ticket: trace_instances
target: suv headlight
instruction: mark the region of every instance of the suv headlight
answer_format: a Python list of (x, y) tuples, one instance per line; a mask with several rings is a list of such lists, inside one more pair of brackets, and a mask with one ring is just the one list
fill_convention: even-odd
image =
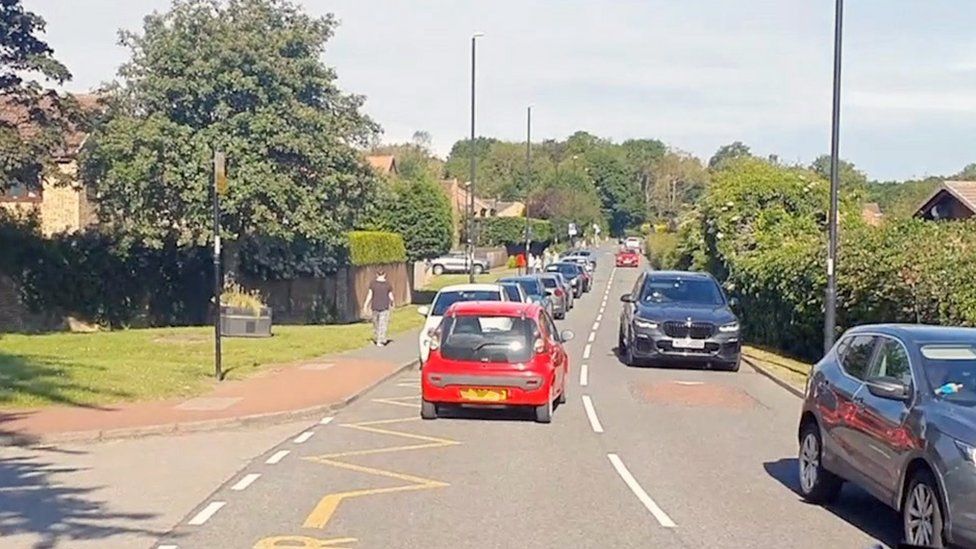
[(976, 465), (976, 448), (959, 440), (954, 440), (955, 444), (966, 460), (971, 464)]
[(634, 324), (636, 327), (646, 329), (653, 330), (658, 328), (659, 324), (656, 322), (649, 321), (641, 319), (635, 319)]
[(732, 322), (719, 327), (719, 331), (725, 333), (738, 332), (740, 328), (739, 322)]

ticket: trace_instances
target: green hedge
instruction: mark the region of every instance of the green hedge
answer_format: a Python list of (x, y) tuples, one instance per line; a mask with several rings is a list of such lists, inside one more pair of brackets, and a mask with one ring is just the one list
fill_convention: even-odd
[(150, 248), (115, 234), (95, 230), (46, 238), (41, 236), (36, 220), (20, 220), (0, 213), (0, 272), (15, 281), (20, 288), (23, 301), (32, 311), (54, 315), (71, 315), (111, 327), (197, 324), (206, 323), (212, 287), (212, 261), (210, 250), (204, 247), (182, 247), (170, 242), (158, 248)]
[[(499, 246), (520, 244), (525, 242), (525, 225), (526, 219), (522, 217), (495, 217), (491, 218), (479, 218), (475, 220), (474, 229), (475, 239), (478, 246)], [(532, 242), (551, 242), (553, 238), (553, 228), (551, 223), (545, 220), (529, 219), (530, 233)]]
[[(681, 224), (679, 244), (670, 259), (677, 267), (710, 270), (742, 304), (742, 319), (746, 340), (767, 345), (804, 358), (817, 359), (822, 353), (826, 251), (826, 212), (828, 201), (828, 182), (807, 170), (777, 166), (756, 159), (734, 162), (717, 173), (696, 211)], [(903, 322), (976, 326), (976, 222), (928, 222), (917, 220), (891, 221), (880, 227), (869, 227), (861, 221), (857, 204), (847, 196), (842, 197), (840, 242), (838, 254), (838, 331), (863, 323)]]
[(349, 263), (354, 266), (363, 266), (405, 262), (407, 258), (406, 249), (403, 237), (395, 233), (376, 231), (353, 231), (348, 233)]
[(664, 269), (672, 267), (669, 262), (678, 244), (678, 239), (677, 234), (661, 232), (653, 232), (648, 234), (645, 240), (646, 244), (645, 249), (646, 254), (651, 266), (655, 269)]

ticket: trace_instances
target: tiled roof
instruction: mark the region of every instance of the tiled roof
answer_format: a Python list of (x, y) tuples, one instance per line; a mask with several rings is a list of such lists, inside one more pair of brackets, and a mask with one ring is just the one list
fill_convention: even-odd
[(953, 197), (969, 210), (976, 213), (976, 181), (945, 181), (928, 197), (923, 201), (921, 205), (916, 211), (916, 215), (921, 215), (931, 207), (939, 197), (946, 193)]
[(396, 170), (396, 166), (395, 157), (392, 155), (371, 155), (366, 157), (367, 162), (375, 169), (380, 172), (386, 174), (394, 173)]
[[(22, 136), (29, 137), (38, 130), (36, 124), (39, 117), (50, 116), (58, 116), (53, 107), (57, 98), (49, 94), (41, 99), (39, 112), (31, 112), (26, 105), (22, 104), (14, 96), (0, 96), (0, 124), (16, 127)], [(51, 151), (56, 158), (70, 158), (76, 155), (87, 138), (88, 134), (80, 125), (73, 122), (68, 122), (68, 131), (65, 136), (65, 149)], [(97, 94), (71, 94), (78, 103), (82, 113), (91, 113), (99, 107)]]

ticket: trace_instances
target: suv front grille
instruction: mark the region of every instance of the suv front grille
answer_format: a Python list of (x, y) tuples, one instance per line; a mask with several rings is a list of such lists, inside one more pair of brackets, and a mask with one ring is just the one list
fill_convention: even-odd
[(706, 339), (710, 337), (714, 334), (715, 326), (713, 323), (703, 322), (693, 322), (689, 325), (687, 322), (673, 321), (666, 321), (663, 326), (665, 334), (670, 337), (677, 338)]

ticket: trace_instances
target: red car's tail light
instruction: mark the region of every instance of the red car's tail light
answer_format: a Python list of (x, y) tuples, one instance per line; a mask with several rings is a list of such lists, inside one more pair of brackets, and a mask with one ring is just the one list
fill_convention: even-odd
[(554, 291), (554, 294), (558, 297), (562, 297), (564, 294), (563, 290), (558, 288)]
[(441, 335), (440, 330), (436, 330), (430, 334), (430, 338), (428, 344), (429, 350), (433, 351), (439, 349), (440, 337)]

